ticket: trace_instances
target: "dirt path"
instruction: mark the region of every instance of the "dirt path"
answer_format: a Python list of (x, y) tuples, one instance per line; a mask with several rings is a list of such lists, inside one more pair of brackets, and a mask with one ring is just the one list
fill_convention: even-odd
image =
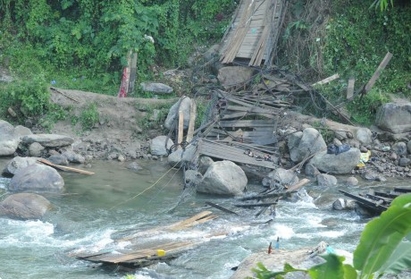
[(148, 121), (155, 108), (169, 104), (173, 104), (178, 99), (154, 99), (132, 98), (122, 98), (83, 91), (52, 88), (51, 101), (56, 104), (70, 111), (70, 114), (79, 117), (91, 104), (95, 104), (99, 115), (99, 123), (91, 130), (83, 131), (79, 122), (73, 126), (73, 117), (55, 123), (51, 132), (52, 133), (67, 135), (73, 137), (78, 144), (74, 147), (84, 152), (92, 152), (94, 157), (101, 159), (105, 159), (113, 152), (133, 157), (141, 155), (136, 153), (138, 149), (147, 145), (147, 140), (153, 136), (152, 134), (160, 131), (149, 131), (142, 126), (142, 120)]

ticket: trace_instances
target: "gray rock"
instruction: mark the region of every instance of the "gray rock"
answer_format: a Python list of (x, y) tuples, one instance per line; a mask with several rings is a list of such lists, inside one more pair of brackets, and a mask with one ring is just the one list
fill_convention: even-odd
[(265, 179), (263, 179), (263, 185), (272, 188), (274, 188), (278, 186), (290, 186), (295, 184), (299, 182), (299, 179), (297, 175), (294, 171), (281, 168), (277, 168), (269, 173)]
[(384, 176), (375, 172), (371, 170), (366, 170), (362, 175), (363, 178), (367, 180), (372, 180), (379, 181), (383, 182), (387, 180)]
[(3, 171), (3, 175), (8, 176), (14, 176), (17, 171), (26, 167), (29, 165), (36, 164), (38, 158), (30, 157), (23, 157), (17, 156), (10, 160), (6, 166)]
[(359, 182), (358, 183), (358, 179), (352, 176), (350, 177), (348, 177), (346, 181), (346, 185), (349, 186), (357, 186)]
[(205, 173), (209, 167), (214, 161), (210, 157), (206, 156), (201, 156), (199, 159), (199, 163), (198, 170), (201, 174), (205, 174)]
[(8, 186), (9, 191), (16, 192), (20, 192), (24, 191), (31, 192), (58, 192), (62, 190), (64, 186), (64, 181), (60, 174), (54, 169), (48, 166), (43, 165), (39, 164), (33, 164), (17, 171), (11, 180)]
[(73, 163), (84, 164), (86, 160), (84, 156), (82, 156), (82, 155), (70, 150), (68, 150), (62, 153), (62, 154), (67, 160), (69, 162)]
[(138, 171), (144, 169), (136, 162), (132, 162), (127, 165), (127, 169), (129, 169), (133, 171)]
[(17, 149), (20, 142), (20, 138), (17, 136), (15, 134), (13, 125), (3, 120), (0, 120), (0, 156), (9, 156), (14, 154), (14, 153)]
[(407, 153), (407, 144), (404, 142), (399, 142), (395, 143), (392, 147), (392, 150), (398, 155), (400, 156), (408, 154)]
[(307, 163), (305, 166), (305, 175), (306, 175), (310, 177), (315, 177), (319, 174), (320, 174), (319, 170), (312, 164), (311, 163)]
[(372, 133), (370, 129), (366, 128), (359, 128), (356, 132), (356, 138), (360, 143), (364, 144), (368, 144), (372, 143)]
[(56, 154), (49, 156), (47, 159), (54, 164), (66, 166), (70, 165), (67, 159), (64, 155), (60, 154)]
[(150, 82), (142, 82), (140, 85), (142, 90), (147, 92), (151, 92), (161, 94), (170, 94), (173, 92), (173, 88), (169, 86), (162, 83)]
[(178, 124), (179, 111), (182, 111), (184, 120), (183, 123), (184, 129), (188, 128), (189, 121), (190, 115), (191, 103), (191, 99), (188, 97), (182, 97), (179, 101), (174, 104), (170, 109), (164, 124), (165, 127), (170, 130), (174, 128), (174, 124), (176, 128)]
[(312, 128), (306, 128), (303, 132), (300, 140), (296, 139), (289, 139), (289, 144), (288, 144), (290, 152), (290, 157), (293, 162), (300, 162), (304, 159), (311, 155), (326, 149), (326, 143), (321, 135), (316, 129)]
[(410, 165), (411, 165), (411, 159), (404, 157), (402, 158), (400, 158), (398, 162), (398, 165), (402, 167), (406, 167)]
[(165, 136), (157, 136), (157, 137), (151, 140), (150, 143), (150, 152), (152, 155), (159, 156), (166, 156), (168, 155), (168, 151), (174, 144), (174, 143), (169, 137)]
[(47, 199), (40, 195), (32, 193), (17, 193), (9, 196), (4, 200), (0, 204), (0, 215), (9, 217), (8, 218), (25, 220), (34, 219), (38, 219), (42, 218), (45, 214), (51, 207), (51, 203)]
[(387, 103), (383, 105), (377, 110), (375, 123), (380, 129), (388, 131), (394, 133), (403, 133), (411, 131), (411, 103)]
[(356, 202), (352, 200), (348, 200), (340, 198), (341, 199), (337, 199), (332, 205), (332, 208), (335, 210), (354, 210), (356, 207)]
[(33, 134), (31, 135), (27, 135), (22, 138), (22, 143), (28, 146), (29, 145), (35, 142), (36, 142), (47, 148), (56, 148), (63, 147), (71, 145), (74, 141), (74, 139), (70, 137), (62, 135), (54, 134)]
[(192, 145), (188, 145), (185, 149), (179, 149), (171, 153), (168, 157), (168, 162), (171, 166), (175, 167), (179, 167), (184, 163), (189, 163), (192, 161), (193, 157), (194, 156), (197, 149), (196, 146)]
[(36, 157), (40, 157), (42, 156), (42, 152), (46, 149), (41, 144), (37, 142), (33, 142), (33, 143), (29, 145), (29, 152), (30, 156)]
[[(323, 242), (320, 242), (317, 247), (308, 247), (296, 250), (285, 249), (281, 249), (281, 238), (280, 241), (280, 249), (276, 250), (273, 250), (271, 254), (268, 254), (267, 251), (250, 254), (240, 264), (230, 279), (256, 278), (256, 274), (252, 271), (260, 264), (263, 264), (267, 269), (278, 272), (284, 270), (284, 263), (290, 264), (293, 268), (300, 269), (308, 269), (313, 266), (321, 264), (326, 261), (319, 256), (326, 254), (327, 243)], [(352, 265), (353, 255), (345, 250), (338, 249), (334, 249), (334, 253), (339, 256), (343, 256), (345, 259), (343, 263)], [(304, 279), (311, 278), (303, 272), (294, 272), (286, 276), (283, 278)], [(276, 239), (273, 236), (270, 240), (274, 245)], [(266, 246), (268, 248), (269, 242), (267, 242)]]
[(214, 194), (221, 195), (230, 196), (241, 195), (246, 187), (248, 180), (243, 170), (237, 165), (230, 161), (219, 161), (213, 163), (208, 169), (203, 178), (202, 182), (196, 187), (196, 191), (200, 193)]
[(328, 174), (320, 174), (318, 175), (317, 176), (317, 181), (319, 186), (326, 187), (336, 186), (338, 182), (336, 177)]
[(186, 171), (185, 172), (185, 184), (191, 187), (197, 187), (201, 182), (203, 178), (202, 174), (194, 170), (188, 170)]
[(321, 171), (325, 173), (334, 174), (348, 174), (352, 172), (360, 161), (361, 154), (359, 149), (355, 148), (351, 148), (351, 149), (345, 152), (341, 153), (337, 155), (329, 154), (325, 151), (320, 152), (315, 155), (309, 162), (319, 169)]

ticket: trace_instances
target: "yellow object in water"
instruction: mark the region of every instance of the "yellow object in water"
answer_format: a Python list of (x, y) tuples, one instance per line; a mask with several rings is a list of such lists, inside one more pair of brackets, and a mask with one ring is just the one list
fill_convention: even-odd
[(157, 256), (160, 257), (167, 255), (166, 254), (165, 250), (161, 249), (158, 249), (157, 252)]

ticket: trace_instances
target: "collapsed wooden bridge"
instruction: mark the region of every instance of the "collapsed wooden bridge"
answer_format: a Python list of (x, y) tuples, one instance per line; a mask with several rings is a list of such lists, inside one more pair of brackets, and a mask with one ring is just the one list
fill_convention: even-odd
[[(84, 260), (99, 264), (112, 265), (135, 269), (151, 265), (160, 261), (168, 261), (176, 258), (182, 253), (199, 245), (207, 241), (215, 235), (205, 235), (204, 237), (190, 238), (179, 237), (178, 239), (165, 237), (167, 234), (186, 231), (193, 227), (217, 218), (211, 211), (203, 211), (189, 218), (172, 224), (143, 231), (138, 231), (134, 233), (115, 240), (115, 244), (120, 248), (105, 248), (95, 252), (89, 252), (80, 250), (70, 252), (69, 255), (78, 259)], [(121, 244), (128, 244), (125, 248)]]
[(344, 194), (344, 195), (356, 201), (357, 204), (368, 212), (371, 216), (376, 216), (387, 210), (393, 200), (400, 195), (407, 193), (411, 193), (411, 188), (398, 187), (394, 187), (394, 189), (388, 192), (371, 190), (365, 193), (354, 194), (343, 190), (339, 191)]

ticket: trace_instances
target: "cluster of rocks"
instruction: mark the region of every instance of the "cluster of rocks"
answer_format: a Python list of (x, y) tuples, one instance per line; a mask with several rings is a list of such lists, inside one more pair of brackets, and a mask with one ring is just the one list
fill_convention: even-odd
[[(350, 145), (349, 150), (336, 154), (328, 154), (327, 144), (318, 129), (307, 121), (298, 128), (290, 126), (276, 129), (281, 139), (278, 144), (282, 156), (274, 162), (279, 167), (270, 172), (266, 171), (262, 176), (257, 176), (265, 187), (282, 189), (299, 182), (299, 177), (305, 175), (322, 186), (333, 186), (339, 184), (358, 185), (358, 176), (368, 180), (384, 181), (388, 177), (411, 177), (411, 140), (409, 132), (411, 131), (411, 104), (406, 103), (401, 105), (387, 104), (380, 109), (376, 123), (387, 131), (373, 132), (368, 128), (341, 126), (333, 127), (334, 137), (332, 143), (337, 146)], [(64, 185), (62, 178), (54, 169), (36, 163), (36, 157), (43, 157), (56, 164), (65, 165), (72, 163), (86, 164), (96, 158), (90, 147), (84, 148), (84, 142), (77, 142), (71, 137), (53, 134), (33, 134), (30, 129), (22, 126), (15, 127), (6, 121), (0, 120), (0, 156), (14, 156), (2, 174), (13, 177), (9, 187), (10, 192), (41, 191), (61, 191)], [(247, 168), (228, 161), (215, 161), (208, 157), (200, 157), (195, 167), (190, 167), (185, 173), (185, 184), (194, 186), (198, 192), (203, 193), (233, 196), (243, 194), (250, 179), (255, 179), (255, 174)], [(137, 157), (155, 159), (165, 156), (172, 167), (191, 164), (197, 150), (195, 141), (183, 148), (176, 148), (174, 141), (167, 136), (163, 135), (156, 137), (149, 141), (149, 156), (141, 150), (135, 150), (135, 153), (143, 154)], [(184, 127), (188, 127), (191, 102), (190, 98), (185, 97), (171, 107), (164, 126), (170, 130), (174, 128), (177, 112), (182, 111), (186, 120)], [(13, 215), (9, 200), (10, 196), (0, 204), (0, 214)], [(135, 156), (128, 156), (125, 152), (115, 156), (105, 158), (123, 161), (138, 158)], [(343, 175), (344, 182), (337, 179), (337, 175)], [(13, 217), (22, 218), (20, 212)], [(45, 182), (41, 179), (51, 179)], [(359, 167), (362, 161), (364, 166)]]
[[(406, 115), (404, 111), (411, 107), (409, 103), (394, 106), (390, 103), (379, 109), (377, 125), (389, 131), (373, 132), (367, 128), (344, 125), (337, 126), (333, 128), (334, 138), (331, 143), (336, 146), (348, 145), (349, 149), (337, 154), (327, 152), (327, 144), (318, 129), (309, 124), (303, 124), (299, 130), (294, 127), (283, 127), (277, 131), (284, 140), (278, 143), (283, 156), (278, 161), (278, 168), (264, 176), (261, 183), (265, 186), (271, 188), (278, 187), (280, 191), (285, 185), (289, 186), (299, 182), (299, 176), (305, 175), (315, 181), (321, 186), (334, 186), (338, 184), (353, 185), (358, 185), (358, 177), (368, 180), (386, 181), (386, 177), (411, 177), (411, 138), (409, 132), (411, 128), (411, 108)], [(220, 161), (214, 162), (212, 158), (200, 157), (198, 167), (186, 172), (186, 183), (194, 185), (198, 192), (227, 195), (237, 195), (243, 193), (247, 183), (247, 178), (251, 175), (230, 161)], [(188, 145), (185, 149), (179, 149), (169, 154), (170, 149), (174, 146), (174, 142), (167, 136), (159, 136), (151, 140), (150, 147), (151, 155), (168, 157), (171, 166), (177, 166), (184, 162), (190, 164), (196, 150), (195, 144)], [(171, 129), (177, 109), (188, 115), (184, 118), (189, 120), (190, 99), (186, 98), (173, 106), (167, 118), (165, 126)], [(338, 181), (336, 175), (342, 175), (344, 181)], [(398, 113), (401, 117), (395, 117)], [(184, 123), (186, 128), (188, 123)]]
[(85, 163), (86, 159), (82, 156), (72, 151), (71, 146), (75, 140), (67, 136), (51, 134), (33, 134), (28, 128), (21, 126), (15, 127), (6, 121), (0, 120), (0, 156), (8, 157), (14, 156), (2, 171), (2, 175), (11, 179), (7, 186), (7, 190), (12, 193), (0, 202), (0, 216), (6, 216), (10, 218), (23, 219), (40, 219), (51, 207), (51, 203), (40, 193), (59, 193), (63, 191), (64, 187), (64, 181), (61, 175), (54, 168), (38, 163), (37, 159), (41, 157), (46, 157), (55, 164), (64, 165), (71, 163)]

